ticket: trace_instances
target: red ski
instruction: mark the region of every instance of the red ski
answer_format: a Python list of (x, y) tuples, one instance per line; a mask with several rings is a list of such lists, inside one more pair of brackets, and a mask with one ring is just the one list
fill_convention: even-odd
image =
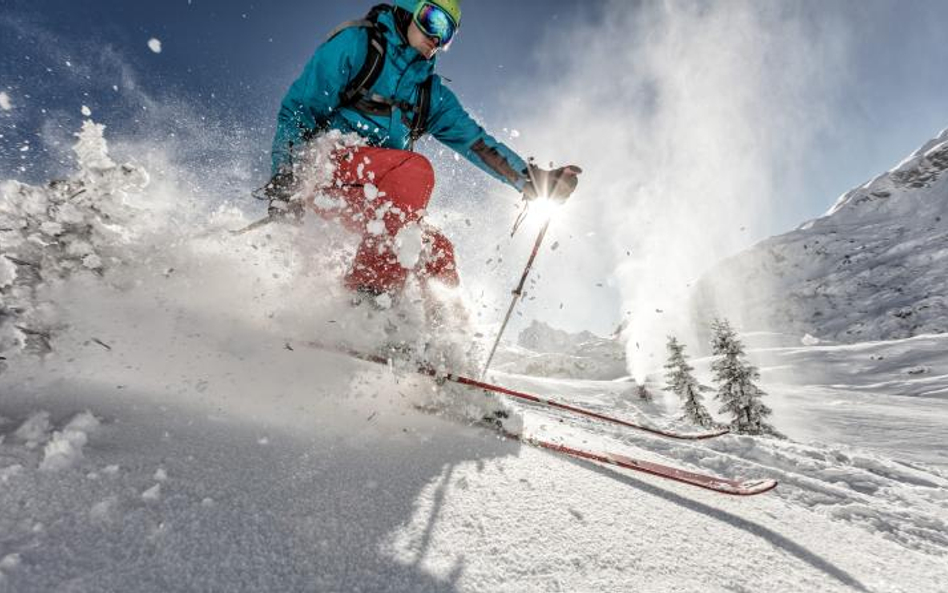
[(720, 493), (737, 496), (749, 496), (765, 493), (775, 488), (778, 483), (773, 479), (750, 480), (735, 480), (693, 472), (657, 463), (635, 459), (624, 455), (604, 452), (591, 452), (548, 441), (506, 433), (505, 436), (533, 446), (574, 457), (645, 473)]
[[(527, 402), (532, 404), (564, 411), (574, 414), (672, 439), (683, 440), (703, 440), (718, 437), (729, 433), (726, 429), (701, 433), (687, 434), (657, 429), (560, 402), (460, 375), (449, 373), (445, 374), (425, 364), (415, 364), (413, 370), (419, 374), (448, 381)], [(326, 351), (345, 355), (364, 361), (382, 365), (389, 365), (389, 359), (381, 355), (365, 353), (345, 346), (331, 346), (316, 342), (308, 342), (307, 346)]]
[[(753, 480), (736, 480), (694, 472), (654, 462), (637, 459), (624, 455), (600, 451), (595, 452), (568, 446), (561, 443), (546, 441), (537, 437), (520, 435), (508, 432), (489, 422), (477, 422), (472, 425), (499, 433), (502, 437), (517, 441), (523, 444), (572, 457), (640, 472), (724, 494), (739, 496), (748, 496), (765, 493), (777, 486), (777, 481), (771, 479)], [(415, 407), (422, 413), (440, 415), (439, 410), (423, 407)]]

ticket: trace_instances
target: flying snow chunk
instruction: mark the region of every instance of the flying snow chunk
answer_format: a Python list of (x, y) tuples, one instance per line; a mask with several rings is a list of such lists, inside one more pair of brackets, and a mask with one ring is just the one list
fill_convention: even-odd
[(91, 117), (92, 113), (91, 109), (87, 106), (86, 105), (82, 105), (81, 110), (82, 115), (86, 117)]
[(369, 234), (376, 236), (380, 236), (385, 233), (386, 229), (384, 221), (380, 220), (373, 220), (366, 224), (366, 229)]
[(370, 183), (369, 184), (365, 184), (364, 189), (365, 198), (370, 201), (376, 200), (379, 196), (379, 191), (377, 187)]
[(407, 224), (398, 233), (395, 239), (397, 250), (397, 258), (400, 265), (407, 269), (413, 269), (417, 263), (420, 257), (424, 246), (423, 237), (423, 231), (420, 225), (416, 224)]
[(12, 103), (10, 98), (6, 92), (0, 92), (0, 109), (5, 110), (3, 111), (8, 111), (12, 109)]
[(148, 46), (151, 51), (156, 54), (160, 54), (162, 51), (162, 44), (160, 40), (156, 38), (151, 38), (148, 42)]

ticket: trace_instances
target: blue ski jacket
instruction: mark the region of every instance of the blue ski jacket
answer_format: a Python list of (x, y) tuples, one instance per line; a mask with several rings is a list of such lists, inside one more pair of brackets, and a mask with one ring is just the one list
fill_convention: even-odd
[[(406, 150), (411, 148), (410, 129), (400, 108), (394, 106), (391, 115), (383, 116), (366, 114), (341, 105), (341, 96), (351, 81), (359, 72), (366, 58), (369, 35), (367, 28), (355, 26), (344, 28), (319, 47), (298, 79), (294, 82), (282, 102), (272, 150), (273, 174), (291, 165), (295, 148), (300, 147), (314, 134), (330, 129), (357, 133), (374, 146)], [(464, 109), (455, 95), (434, 72), (435, 60), (427, 60), (409, 44), (397, 27), (392, 11), (384, 11), (377, 17), (387, 44), (384, 67), (370, 92), (391, 99), (400, 104), (414, 105), (421, 85), (433, 74), (430, 107), (426, 123), (428, 133), (497, 179), (521, 191), (526, 183), (527, 163), (511, 149), (488, 134)]]

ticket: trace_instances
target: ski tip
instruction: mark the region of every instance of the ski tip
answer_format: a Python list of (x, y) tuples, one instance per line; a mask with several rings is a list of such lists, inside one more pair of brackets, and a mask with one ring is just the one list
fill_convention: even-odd
[(663, 436), (669, 437), (680, 440), (689, 440), (694, 441), (711, 439), (730, 434), (730, 430), (726, 429), (722, 429), (717, 431), (690, 434), (686, 433), (679, 433), (663, 431), (654, 431)]
[(730, 434), (730, 430), (725, 428), (715, 431), (699, 434), (692, 437), (697, 440), (701, 440), (715, 438), (729, 434)]
[(758, 480), (749, 480), (740, 482), (732, 493), (737, 495), (746, 496), (761, 494), (768, 492), (776, 488), (778, 484), (777, 480), (769, 479), (762, 479)]

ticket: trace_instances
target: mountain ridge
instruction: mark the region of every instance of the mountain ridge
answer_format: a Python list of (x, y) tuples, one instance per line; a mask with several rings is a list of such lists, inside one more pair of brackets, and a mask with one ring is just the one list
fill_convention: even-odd
[(693, 294), (693, 310), (700, 320), (719, 314), (737, 319), (745, 330), (769, 330), (847, 343), (869, 340), (906, 338), (922, 334), (948, 332), (948, 231), (948, 128), (890, 170), (842, 195), (823, 216), (809, 221), (787, 233), (767, 239), (719, 264), (700, 279)]

